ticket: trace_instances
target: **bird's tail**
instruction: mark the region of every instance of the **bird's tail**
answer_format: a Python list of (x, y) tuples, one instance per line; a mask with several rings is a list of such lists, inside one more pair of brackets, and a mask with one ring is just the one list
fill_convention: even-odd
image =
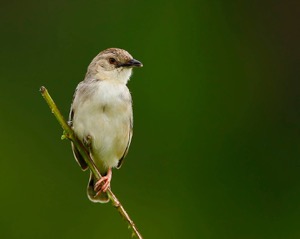
[(98, 203), (105, 203), (109, 202), (109, 198), (107, 193), (105, 192), (101, 192), (98, 196), (97, 193), (94, 189), (95, 184), (97, 181), (93, 176), (92, 172), (90, 172), (90, 177), (87, 189), (87, 195), (89, 199), (93, 202)]

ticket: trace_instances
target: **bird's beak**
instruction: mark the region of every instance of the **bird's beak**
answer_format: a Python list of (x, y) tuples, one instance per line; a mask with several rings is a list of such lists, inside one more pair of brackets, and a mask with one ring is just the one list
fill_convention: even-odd
[(129, 60), (128, 62), (124, 63), (122, 63), (118, 64), (118, 67), (142, 67), (143, 65), (140, 61), (133, 59)]

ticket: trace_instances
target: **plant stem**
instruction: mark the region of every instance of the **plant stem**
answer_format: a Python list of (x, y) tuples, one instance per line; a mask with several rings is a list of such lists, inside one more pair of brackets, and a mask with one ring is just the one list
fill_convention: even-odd
[[(82, 156), (97, 180), (101, 179), (101, 175), (99, 171), (93, 161), (90, 157), (88, 151), (82, 143), (77, 137), (72, 129), (65, 120), (58, 108), (45, 87), (43, 85), (40, 89), (41, 94), (49, 106), (52, 112), (63, 129), (64, 131), (64, 137), (65, 137), (72, 141), (74, 145), (78, 150)], [(127, 222), (132, 230), (132, 235), (137, 237), (138, 239), (142, 239), (141, 235), (134, 223), (118, 199), (111, 190), (110, 188), (106, 191), (113, 205)]]

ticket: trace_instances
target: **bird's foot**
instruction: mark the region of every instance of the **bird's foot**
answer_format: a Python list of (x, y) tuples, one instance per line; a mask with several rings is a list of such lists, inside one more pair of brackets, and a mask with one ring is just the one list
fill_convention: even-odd
[(95, 184), (94, 189), (97, 193), (98, 196), (101, 192), (106, 192), (110, 186), (110, 184), (112, 176), (112, 171), (113, 170), (109, 169), (106, 176), (102, 176), (102, 178), (98, 180)]
[(91, 150), (92, 140), (92, 136), (91, 135), (87, 135), (87, 136), (83, 138), (83, 142), (84, 146), (88, 148), (90, 150)]

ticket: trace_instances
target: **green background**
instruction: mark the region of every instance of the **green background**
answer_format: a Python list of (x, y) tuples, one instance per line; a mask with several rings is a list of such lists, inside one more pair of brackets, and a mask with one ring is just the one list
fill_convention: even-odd
[(63, 113), (67, 117), (75, 86), (83, 79), (88, 64), (97, 53), (109, 47), (124, 48), (145, 65), (142, 69), (135, 69), (129, 85), (134, 101), (134, 135), (129, 153), (121, 170), (114, 170), (112, 188), (132, 217), (145, 238), (266, 239), (285, 239), (300, 238), (300, 156), (299, 33), (299, 4), (294, 1), (162, 1), (99, 1), (13, 1), (1, 2), (0, 12), (1, 36), (1, 101), (1, 123), (0, 238), (131, 238), (126, 224), (110, 204), (102, 205), (89, 203), (85, 192), (89, 174), (81, 172), (72, 155), (69, 142), (60, 140), (62, 131), (38, 91), (41, 85), (45, 85)]

